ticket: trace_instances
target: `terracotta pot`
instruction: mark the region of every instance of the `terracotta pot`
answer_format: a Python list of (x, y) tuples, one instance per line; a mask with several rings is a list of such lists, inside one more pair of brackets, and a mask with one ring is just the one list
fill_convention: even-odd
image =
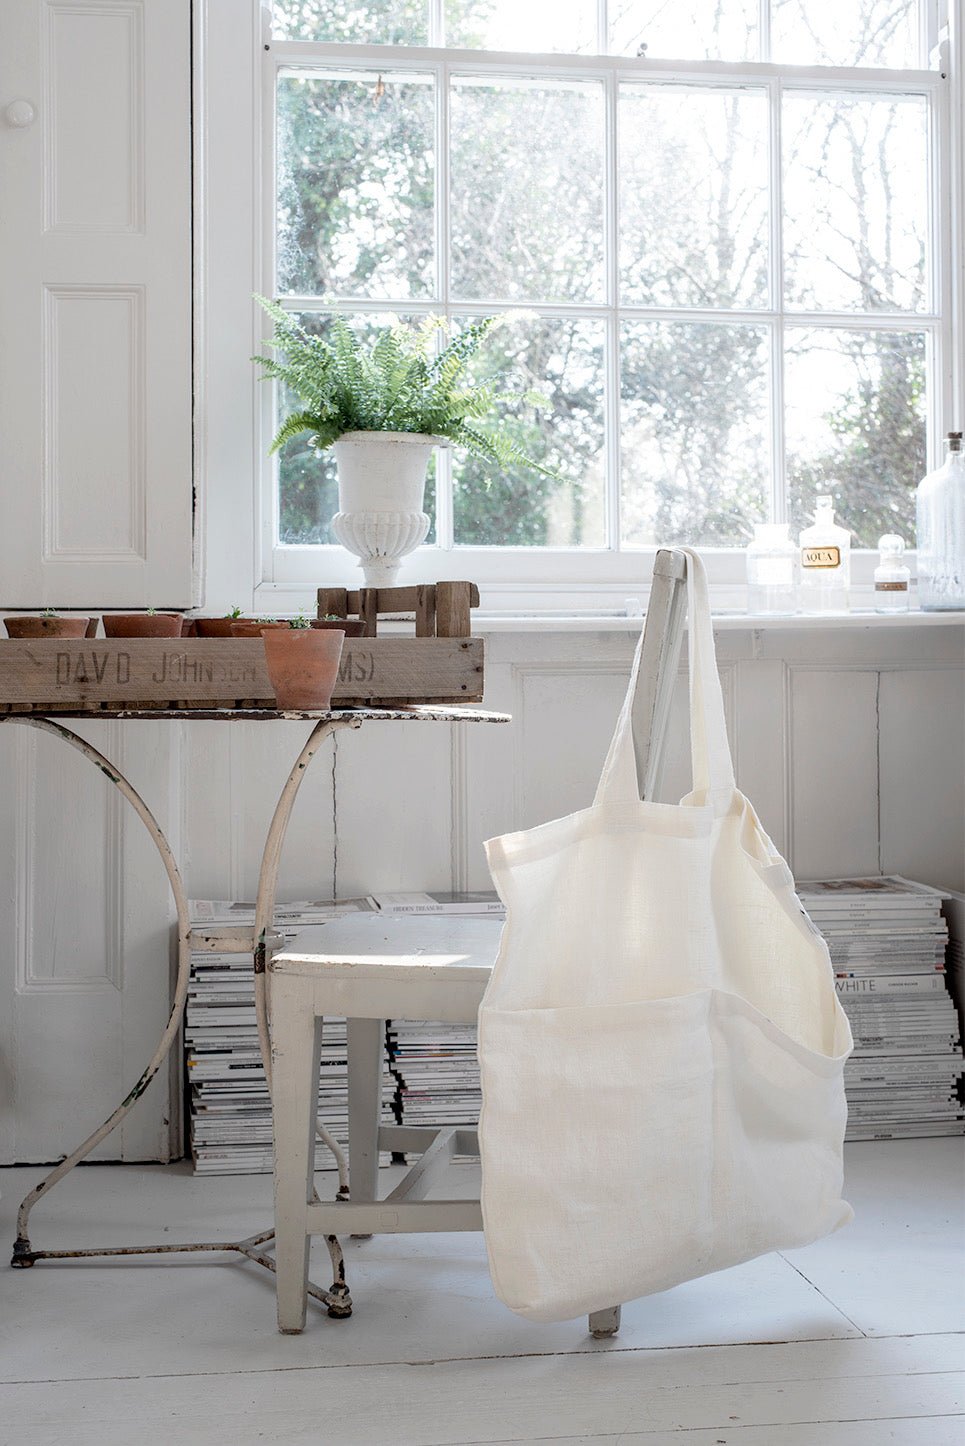
[(88, 635), (88, 628), (92, 621), (96, 628), (96, 619), (84, 617), (11, 616), (3, 619), (9, 637), (15, 639), (60, 638), (83, 638)]
[(181, 614), (161, 613), (119, 613), (103, 615), (104, 630), (106, 638), (176, 638), (181, 636), (182, 618)]
[(283, 630), (277, 629), (264, 630), (263, 637), (268, 672), (276, 697), (277, 707), (281, 710), (315, 711), (328, 709), (335, 683), (345, 634), (342, 630), (303, 628), (292, 629), (286, 626)]
[(313, 629), (343, 631), (346, 637), (356, 638), (365, 636), (365, 623), (360, 619), (313, 619), (310, 624)]
[(240, 619), (231, 621), (231, 636), (238, 637), (260, 637), (265, 630), (288, 629), (289, 625), (286, 621), (271, 621), (255, 619)]
[(197, 637), (231, 637), (233, 623), (240, 620), (227, 616), (221, 617), (199, 617), (194, 620)]

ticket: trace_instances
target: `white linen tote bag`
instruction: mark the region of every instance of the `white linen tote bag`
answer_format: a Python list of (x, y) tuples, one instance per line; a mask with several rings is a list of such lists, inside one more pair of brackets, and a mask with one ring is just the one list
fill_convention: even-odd
[(848, 1023), (836, 996), (828, 950), (796, 898), (792, 875), (735, 784), (716, 665), (705, 572), (698, 555), (687, 549), (693, 791), (677, 806), (639, 800), (630, 716), (642, 649), (638, 646), (625, 700), (592, 807), (538, 827), (488, 841), (487, 859), (508, 914), (494, 971), (480, 1009), (482, 1212), (495, 1293), (513, 1310), (536, 1321), (554, 1321), (600, 1310), (780, 1248), (802, 1246), (848, 1223), (853, 1213), (841, 1197), (845, 1103), (842, 1068), (853, 1044)]

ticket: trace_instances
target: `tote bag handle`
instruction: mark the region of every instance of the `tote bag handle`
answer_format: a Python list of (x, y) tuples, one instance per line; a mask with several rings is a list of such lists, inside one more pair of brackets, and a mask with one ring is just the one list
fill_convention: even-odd
[[(686, 557), (687, 602), (689, 641), (690, 723), (693, 788), (692, 803), (726, 803), (735, 785), (733, 765), (725, 726), (723, 700), (716, 663), (707, 579), (702, 560), (692, 548), (679, 548), (669, 555)], [(653, 675), (641, 680), (641, 662), (651, 616), (649, 612), (635, 652), (628, 688), (606, 759), (594, 803), (638, 800), (643, 779), (638, 780), (637, 753), (634, 744), (634, 717), (645, 718), (651, 727), (655, 720), (657, 698), (638, 699), (638, 688), (644, 683), (652, 690), (662, 681)], [(660, 667), (676, 666), (673, 647), (659, 656)], [(648, 747), (639, 748), (641, 757), (650, 756)], [(662, 620), (670, 627), (673, 615), (667, 614)]]

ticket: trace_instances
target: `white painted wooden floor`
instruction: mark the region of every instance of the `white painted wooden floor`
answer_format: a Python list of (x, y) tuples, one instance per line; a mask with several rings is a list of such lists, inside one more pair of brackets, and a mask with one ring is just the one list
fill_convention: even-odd
[[(582, 1321), (544, 1327), (519, 1320), (493, 1299), (480, 1236), (392, 1237), (345, 1243), (356, 1315), (336, 1323), (312, 1305), (304, 1335), (284, 1338), (275, 1332), (272, 1278), (239, 1258), (168, 1257), (149, 1263), (46, 1263), (24, 1273), (0, 1268), (0, 1446), (129, 1446), (145, 1442), (363, 1446), (462, 1446), (531, 1441), (666, 1446), (964, 1446), (965, 1282), (962, 1141), (937, 1140), (849, 1146), (847, 1195), (857, 1211), (853, 1226), (805, 1250), (763, 1259), (624, 1307), (624, 1326), (614, 1342), (593, 1343)], [(33, 1214), (36, 1247), (247, 1235), (270, 1221), (270, 1180), (196, 1179), (181, 1166), (81, 1168)], [(0, 1171), (0, 1236), (6, 1256), (17, 1201), (39, 1175), (34, 1168)], [(314, 1278), (327, 1285), (325, 1246), (316, 1241)]]

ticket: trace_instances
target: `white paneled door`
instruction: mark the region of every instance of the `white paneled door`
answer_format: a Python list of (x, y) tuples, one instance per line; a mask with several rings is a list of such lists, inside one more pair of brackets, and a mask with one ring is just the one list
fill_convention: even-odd
[(192, 580), (191, 331), (190, 2), (186, 0), (4, 0), (0, 12), (0, 366), (0, 607), (190, 605)]
[[(0, 22), (0, 608), (188, 606), (192, 599), (191, 158), (191, 0), (1, 0)], [(71, 1149), (112, 1110), (137, 1078), (154, 1047), (169, 1009), (172, 908), (163, 871), (142, 827), (102, 776), (69, 748), (19, 724), (0, 728), (0, 1160), (47, 1161)], [(77, 728), (125, 770), (176, 837), (179, 814), (179, 735), (176, 725), (89, 723)], [(120, 1132), (101, 1146), (99, 1158), (163, 1159), (179, 1138), (166, 1073), (153, 1086)]]

